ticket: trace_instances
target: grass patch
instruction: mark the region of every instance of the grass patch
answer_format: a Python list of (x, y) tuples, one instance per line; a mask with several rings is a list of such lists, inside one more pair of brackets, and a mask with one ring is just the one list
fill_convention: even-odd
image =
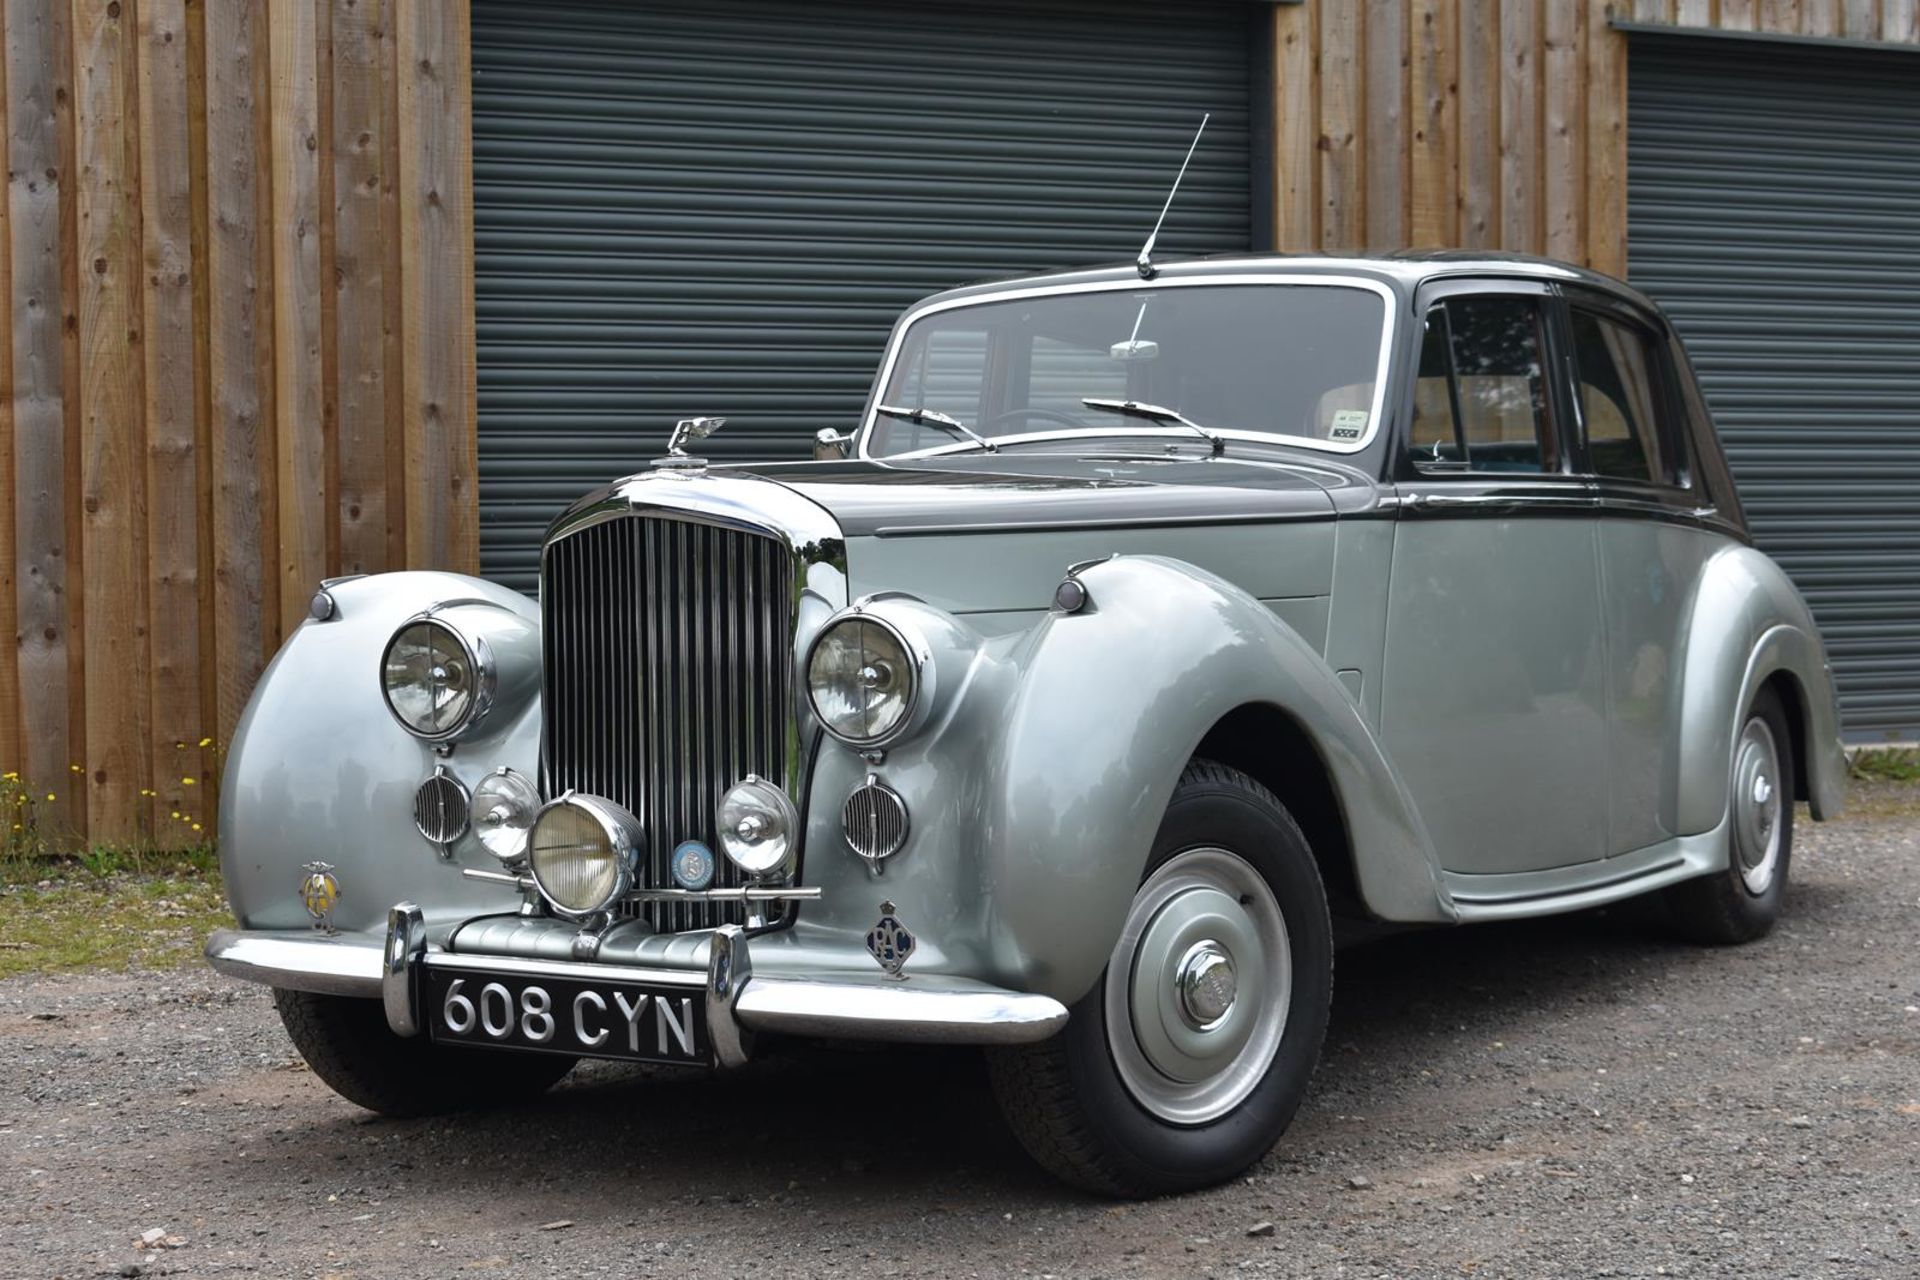
[(1878, 748), (1855, 751), (1850, 757), (1850, 770), (1853, 777), (1888, 782), (1920, 782), (1920, 749), (1908, 748)]
[(197, 960), (208, 932), (231, 922), (215, 859), (209, 849), (165, 854), (96, 849), (70, 859), (6, 865), (0, 879), (0, 978), (29, 973), (92, 969), (170, 968)]

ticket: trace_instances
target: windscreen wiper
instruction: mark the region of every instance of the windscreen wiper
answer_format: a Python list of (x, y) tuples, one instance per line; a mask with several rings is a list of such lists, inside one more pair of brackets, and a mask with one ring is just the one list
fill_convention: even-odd
[(1080, 401), (1085, 407), (1161, 423), (1177, 425), (1190, 429), (1208, 441), (1213, 456), (1219, 456), (1224, 452), (1225, 444), (1224, 438), (1212, 430), (1195, 422), (1173, 409), (1149, 403), (1087, 396)]
[(979, 445), (988, 452), (997, 452), (998, 446), (992, 441), (949, 414), (937, 410), (925, 408), (908, 408), (883, 404), (875, 406), (875, 413), (919, 425), (931, 425), (944, 428), (963, 436)]

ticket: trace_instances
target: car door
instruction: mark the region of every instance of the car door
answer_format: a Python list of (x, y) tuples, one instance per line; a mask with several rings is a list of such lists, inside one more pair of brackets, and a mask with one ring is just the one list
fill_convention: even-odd
[(1676, 753), (1682, 650), (1695, 582), (1705, 561), (1726, 539), (1702, 524), (1713, 505), (1698, 491), (1681, 421), (1682, 406), (1668, 338), (1659, 319), (1596, 289), (1567, 289), (1567, 357), (1577, 438), (1573, 458), (1575, 470), (1590, 477), (1597, 496), (1602, 609), (1607, 624), (1610, 806), (1609, 853), (1629, 853), (1679, 834)]
[(1604, 858), (1609, 800), (1605, 667), (1593, 487), (1572, 470), (1568, 451), (1570, 410), (1556, 344), (1556, 297), (1548, 287), (1532, 281), (1455, 281), (1423, 290), (1416, 304), (1425, 328), (1395, 475), (1398, 503), (1389, 586), (1381, 720), (1383, 741), (1418, 805), (1445, 870), (1462, 875), (1522, 874)]

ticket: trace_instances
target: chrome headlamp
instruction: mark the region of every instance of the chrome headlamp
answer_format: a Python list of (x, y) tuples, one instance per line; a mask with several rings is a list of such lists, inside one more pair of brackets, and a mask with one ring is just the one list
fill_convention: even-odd
[(481, 636), (464, 634), (448, 622), (422, 614), (402, 624), (387, 644), (381, 663), (384, 694), (389, 710), (406, 730), (426, 740), (441, 741), (455, 737), (484, 714), (490, 704), (498, 673), (489, 647)]
[(568, 794), (543, 807), (533, 824), (528, 842), (529, 870), (542, 897), (560, 914), (572, 917), (588, 916), (609, 909), (632, 889), (642, 837), (639, 821), (612, 802), (593, 796)]
[(723, 853), (750, 878), (761, 881), (779, 879), (793, 871), (799, 839), (799, 815), (791, 799), (777, 785), (751, 774), (728, 790), (722, 798), (716, 815), (717, 839)]
[(474, 789), (471, 802), (471, 827), (484, 847), (502, 862), (512, 863), (526, 855), (532, 827), (540, 809), (539, 794), (530, 779), (510, 768), (503, 767), (487, 775)]
[(496, 715), (511, 719), (536, 692), (540, 673), (540, 643), (537, 622), (501, 605), (476, 599), (440, 603), (403, 621), (382, 651), (380, 676), (385, 701), (392, 715), (408, 732), (425, 741), (442, 744), (469, 737)]
[(813, 641), (806, 665), (809, 701), (822, 726), (839, 740), (855, 747), (877, 747), (899, 736), (913, 720), (930, 667), (926, 643), (894, 622), (856, 608), (827, 623)]

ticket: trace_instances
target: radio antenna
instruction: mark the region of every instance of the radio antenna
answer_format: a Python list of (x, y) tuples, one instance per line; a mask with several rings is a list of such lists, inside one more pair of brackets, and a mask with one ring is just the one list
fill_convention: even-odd
[(1157, 268), (1151, 259), (1159, 231), (1178, 191), (1197, 146), (1210, 118), (1210, 113), (1205, 113), (1156, 222), (1137, 257), (1136, 266), (1141, 278), (1150, 280), (1157, 274)]

